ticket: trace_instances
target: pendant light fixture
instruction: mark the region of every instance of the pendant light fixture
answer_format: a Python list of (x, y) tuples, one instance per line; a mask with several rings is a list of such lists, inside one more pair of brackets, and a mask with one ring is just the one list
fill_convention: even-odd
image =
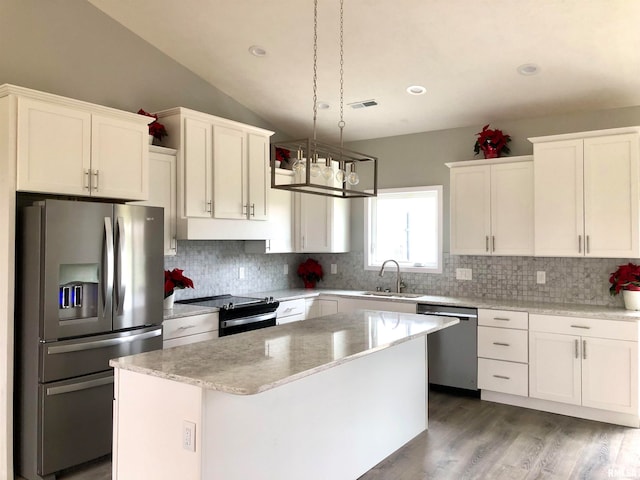
[(318, 104), (317, 95), (317, 60), (318, 0), (314, 0), (313, 61), (313, 129), (312, 138), (274, 143), (272, 147), (287, 150), (296, 157), (293, 166), (294, 178), (292, 183), (276, 184), (275, 154), (271, 155), (271, 187), (279, 189), (332, 197), (347, 198), (376, 197), (377, 193), (377, 157), (357, 152), (344, 148), (343, 131), (346, 124), (344, 120), (344, 31), (343, 27), (344, 9), (344, 0), (340, 0), (339, 31), (340, 59), (340, 119), (338, 123), (339, 131), (339, 146), (317, 141), (316, 130)]

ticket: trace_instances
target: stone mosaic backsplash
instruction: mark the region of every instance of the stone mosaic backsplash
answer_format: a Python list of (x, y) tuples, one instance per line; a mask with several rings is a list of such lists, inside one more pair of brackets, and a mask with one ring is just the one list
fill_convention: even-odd
[[(622, 296), (613, 297), (609, 296), (609, 275), (617, 266), (638, 259), (612, 259), (516, 257), (460, 256), (444, 253), (443, 274), (428, 274), (406, 273), (402, 275), (407, 292), (438, 295), (580, 304), (618, 306), (623, 307)], [(373, 290), (377, 287), (395, 289), (395, 273), (391, 269), (381, 279), (375, 271), (364, 271), (364, 252), (354, 252), (343, 254), (246, 254), (243, 241), (178, 241), (178, 254), (174, 257), (165, 257), (165, 269), (180, 268), (195, 282), (195, 289), (177, 290), (177, 300), (226, 293), (238, 294), (262, 291), (302, 287), (302, 282), (296, 275), (297, 265), (308, 257), (316, 258), (324, 267), (324, 280), (318, 283), (318, 288)], [(472, 280), (456, 280), (456, 268), (471, 268)], [(536, 271), (546, 271), (546, 284), (536, 284)], [(338, 265), (338, 274), (329, 274), (332, 262)], [(244, 268), (244, 279), (239, 278), (240, 267)], [(284, 274), (284, 265), (288, 266), (288, 274)]]

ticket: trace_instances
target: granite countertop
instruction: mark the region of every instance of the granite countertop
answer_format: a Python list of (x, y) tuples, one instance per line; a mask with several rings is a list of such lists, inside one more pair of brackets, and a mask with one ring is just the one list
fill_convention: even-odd
[(232, 394), (246, 395), (259, 393), (409, 340), (434, 332), (458, 323), (459, 319), (401, 313), (360, 310), (349, 314), (341, 313), (238, 334), (207, 341), (110, 360), (110, 366)]

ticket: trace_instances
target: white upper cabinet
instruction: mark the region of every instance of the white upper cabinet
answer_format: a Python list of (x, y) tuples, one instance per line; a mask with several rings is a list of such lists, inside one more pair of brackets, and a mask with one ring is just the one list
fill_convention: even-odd
[(0, 89), (0, 96), (9, 96), (15, 105), (8, 123), (11, 127), (15, 125), (17, 141), (17, 187), (19, 191), (85, 196), (131, 200), (142, 200), (148, 197), (148, 118), (135, 114), (4, 84)]
[(638, 209), (639, 202), (638, 181), (640, 127), (626, 128), (557, 136), (530, 138), (534, 142), (535, 256), (578, 256), (623, 258), (640, 256)]
[(267, 229), (269, 180), (267, 173), (269, 166), (269, 139), (273, 132), (195, 111), (179, 107), (157, 113), (160, 120), (167, 128), (169, 135), (164, 142), (167, 146), (177, 149), (178, 207), (178, 238), (191, 239), (220, 239), (253, 240), (269, 238)]
[(452, 254), (480, 255), (533, 255), (533, 168), (530, 156), (501, 159), (448, 163), (450, 170), (451, 245), (450, 249)]
[(150, 145), (149, 148), (149, 200), (140, 202), (131, 202), (134, 204), (159, 207), (164, 208), (164, 256), (171, 256), (177, 254), (176, 209), (176, 150)]
[[(349, 228), (350, 207), (347, 199), (303, 193), (294, 193), (294, 225), (296, 252), (315, 253), (332, 252), (337, 253), (350, 251), (350, 232)], [(326, 181), (336, 183), (333, 178)]]

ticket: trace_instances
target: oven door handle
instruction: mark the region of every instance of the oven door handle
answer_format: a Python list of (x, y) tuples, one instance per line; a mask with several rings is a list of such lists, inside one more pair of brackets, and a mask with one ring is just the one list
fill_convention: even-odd
[(96, 387), (115, 383), (113, 375), (106, 378), (90, 380), (86, 381), (63, 386), (51, 387), (47, 387), (46, 391), (46, 395), (49, 396), (62, 394), (85, 390)]
[(271, 320), (276, 318), (276, 312), (271, 312), (269, 313), (249, 316), (236, 319), (228, 320), (221, 320), (221, 327), (226, 328), (254, 323)]

